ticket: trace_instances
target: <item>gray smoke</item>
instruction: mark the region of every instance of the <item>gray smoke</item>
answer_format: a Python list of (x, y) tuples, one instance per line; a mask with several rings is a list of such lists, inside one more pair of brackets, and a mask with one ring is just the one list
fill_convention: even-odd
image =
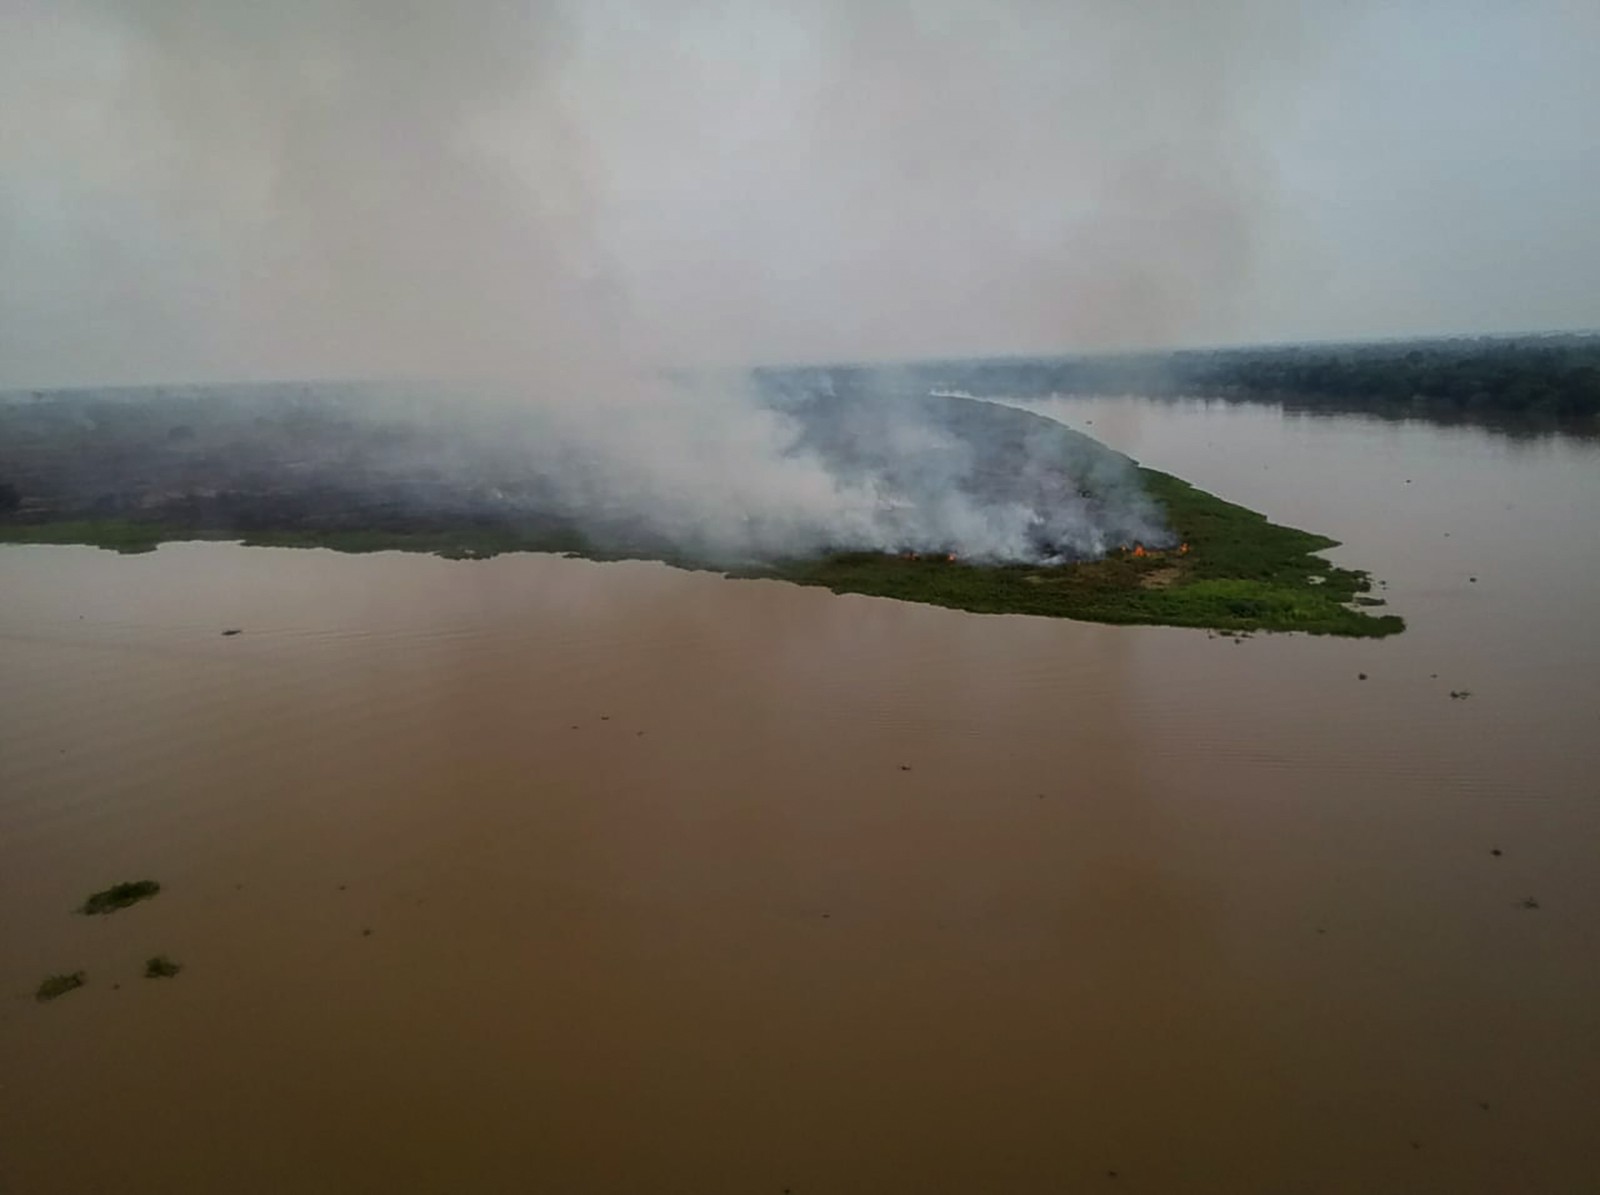
[[(932, 397), (888, 371), (850, 370), (839, 383), (829, 374), (768, 376), (753, 397), (750, 380), (698, 376), (656, 384), (670, 397), (655, 404), (628, 399), (596, 405), (531, 404), (473, 388), (365, 388), (355, 396), (306, 394), (304, 412), (315, 420), (329, 418), (340, 433), (331, 453), (312, 462), (295, 442), (296, 468), (317, 465), (310, 478), (373, 491), (424, 480), (421, 510), (437, 509), (444, 492), (473, 513), (514, 522), (555, 517), (598, 549), (734, 564), (841, 549), (952, 554), (979, 561), (1083, 560), (1135, 541), (1157, 546), (1170, 540), (1128, 459), (1046, 418), (985, 403)], [(595, 420), (601, 409), (612, 421), (608, 432), (597, 434)]]
[(1042, 474), (1016, 501), (971, 483), (970, 449), (902, 404), (881, 437), (902, 459), (855, 471), (819, 451), (793, 416), (756, 401), (734, 371), (670, 385), (664, 365), (849, 358), (1127, 344), (1224, 333), (1250, 278), (1256, 240), (1278, 215), (1272, 167), (1253, 132), (1251, 116), (1315, 34), (1294, 7), (1258, 0), (1198, 6), (1183, 2), (826, 0), (798, 5), (482, 0), (443, 5), (416, 0), (21, 0), (6, 20), (28, 43), (3, 87), (31, 113), (7, 129), (40, 178), (61, 178), (65, 228), (100, 226), (103, 238), (53, 244), (63, 276), (94, 275), (120, 332), (86, 366), (120, 382), (205, 376), (450, 378), (526, 413), (525, 434), (502, 434), (549, 468), (562, 501), (643, 512), (678, 542), (761, 554), (817, 543), (886, 546), (910, 540), (992, 559), (1038, 555), (1038, 531), (1080, 553), (1152, 528), (1135, 486), (1115, 479), (1116, 504), (1085, 505), (1045, 483), (1053, 458), (1029, 454), (1024, 470)]

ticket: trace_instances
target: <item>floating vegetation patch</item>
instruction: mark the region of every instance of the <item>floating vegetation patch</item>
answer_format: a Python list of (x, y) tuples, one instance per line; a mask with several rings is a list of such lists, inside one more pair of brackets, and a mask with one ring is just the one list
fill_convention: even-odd
[(117, 883), (111, 887), (92, 894), (77, 911), (87, 915), (109, 914), (155, 896), (161, 889), (160, 883), (150, 880)]
[(80, 970), (75, 972), (51, 975), (40, 983), (34, 995), (38, 1002), (49, 1002), (86, 984), (86, 973)]

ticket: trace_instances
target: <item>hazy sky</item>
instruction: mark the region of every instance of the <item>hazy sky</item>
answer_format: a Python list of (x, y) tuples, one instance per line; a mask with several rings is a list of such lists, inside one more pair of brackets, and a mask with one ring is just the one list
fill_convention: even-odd
[(0, 6), (0, 386), (287, 376), (494, 373), (600, 385), (596, 363), (877, 358), (1600, 326), (1600, 71), (1600, 6), (1589, 0), (1355, 2), (1262, 0), (716, 3), (711, 0), (463, 0), (8, 0)]

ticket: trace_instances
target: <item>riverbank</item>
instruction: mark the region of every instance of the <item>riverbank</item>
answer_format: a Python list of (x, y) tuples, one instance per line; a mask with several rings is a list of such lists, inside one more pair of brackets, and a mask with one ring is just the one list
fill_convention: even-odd
[[(1405, 627), (1398, 615), (1374, 615), (1352, 605), (1371, 591), (1371, 580), (1363, 571), (1336, 567), (1316, 554), (1338, 545), (1331, 539), (1271, 523), (1264, 517), (1154, 470), (1140, 470), (1145, 483), (1164, 511), (1183, 548), (1163, 551), (1132, 545), (1097, 561), (1052, 565), (971, 563), (940, 554), (839, 553), (730, 571), (730, 577), (764, 578), (981, 613), (1023, 614), (1117, 624), (1167, 625), (1238, 632), (1283, 631), (1374, 637), (1397, 633)], [(552, 552), (589, 559), (659, 558), (594, 550), (577, 538), (498, 527), (383, 529), (310, 528), (239, 531), (124, 519), (0, 524), (0, 543), (79, 544), (126, 553), (147, 552), (165, 542), (224, 541), (264, 547), (317, 547), (352, 553), (387, 551), (421, 552), (458, 560), (483, 559), (511, 552)], [(722, 571), (709, 564), (668, 558), (677, 567)]]

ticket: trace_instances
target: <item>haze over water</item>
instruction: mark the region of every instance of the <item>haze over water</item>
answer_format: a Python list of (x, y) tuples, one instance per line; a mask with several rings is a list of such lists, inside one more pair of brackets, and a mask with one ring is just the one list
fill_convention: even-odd
[[(0, 547), (0, 1072), (0, 1189), (127, 1191), (659, 1190), (730, 1191), (1568, 1191), (1600, 1179), (1592, 1115), (1600, 1088), (1600, 640), (1593, 630), (1600, 450), (1596, 442), (1116, 399), (1039, 408), (1216, 493), (1345, 541), (1338, 560), (1373, 570), (1409, 630), (1379, 642), (1262, 635), (1240, 643), (1199, 632), (983, 616), (635, 564), (515, 556), (480, 562), (180, 544), (137, 558), (61, 547)], [(90, 890), (148, 875), (165, 886), (156, 900), (103, 919), (70, 914)], [(42, 975), (83, 967), (89, 986), (45, 1006), (30, 999)], [(155, 952), (185, 964), (171, 982), (139, 978)]]

